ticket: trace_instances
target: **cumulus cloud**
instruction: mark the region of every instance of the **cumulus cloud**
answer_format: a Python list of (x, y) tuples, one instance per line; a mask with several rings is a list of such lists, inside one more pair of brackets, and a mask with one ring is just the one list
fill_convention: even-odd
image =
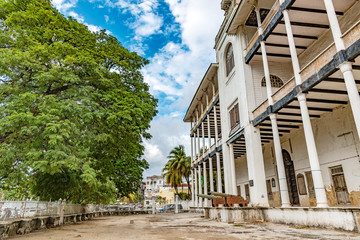
[(77, 20), (78, 22), (83, 23), (84, 21), (84, 17), (79, 15), (79, 14), (73, 11), (71, 11), (67, 14)]
[(75, 7), (78, 1), (79, 0), (52, 0), (53, 5), (61, 12), (63, 13), (67, 13), (71, 8)]
[(188, 127), (184, 124), (180, 118), (171, 116), (172, 114), (165, 115), (159, 116), (153, 122), (151, 127), (150, 132), (154, 137), (150, 140), (145, 140), (144, 145), (145, 149), (145, 153), (144, 157), (150, 164), (150, 168), (145, 172), (145, 176), (148, 176), (156, 174), (157, 175), (161, 174), (162, 169), (167, 161), (167, 157), (172, 149), (176, 146), (180, 145), (184, 145), (186, 149), (190, 149), (190, 139), (188, 135)]
[(104, 17), (107, 24), (109, 21), (109, 16), (108, 15), (104, 15)]
[[(190, 155), (190, 140), (189, 135), (190, 125), (182, 122), (186, 110), (198, 86), (210, 63), (215, 62), (215, 52), (213, 48), (215, 41), (215, 37), (223, 19), (223, 13), (221, 12), (218, 0), (165, 0), (169, 5), (171, 12), (180, 26), (181, 31), (180, 35), (181, 39), (180, 43), (169, 42), (157, 53), (150, 60), (150, 64), (143, 69), (144, 79), (150, 85), (150, 89), (153, 94), (157, 96), (167, 96), (160, 100), (159, 112), (164, 115), (157, 117), (152, 123), (151, 132), (153, 136), (149, 143), (157, 145), (163, 156), (167, 156), (170, 151), (179, 144), (183, 144), (188, 155)], [(162, 161), (150, 164), (150, 169), (145, 173), (148, 175), (155, 174), (159, 174), (167, 159), (164, 157)], [(148, 152), (152, 151), (145, 146)], [(148, 154), (144, 154), (146, 159)]]

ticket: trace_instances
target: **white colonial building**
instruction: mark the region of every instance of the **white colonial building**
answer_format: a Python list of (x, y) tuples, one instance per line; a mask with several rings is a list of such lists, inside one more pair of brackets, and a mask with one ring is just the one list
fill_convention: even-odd
[[(289, 209), (314, 207), (343, 213), (345, 207), (350, 207), (359, 220), (360, 192), (360, 56), (360, 2), (354, 0), (221, 0), (221, 6), (225, 13), (225, 18), (215, 41), (216, 63), (211, 64), (191, 102), (183, 121), (192, 123), (190, 132), (192, 149), (193, 189), (193, 206), (209, 206), (208, 200), (200, 198), (196, 194), (208, 194), (209, 190), (241, 196), (249, 201), (251, 206), (268, 208), (279, 207)], [(208, 175), (210, 180), (210, 184), (202, 184), (200, 179), (207, 179)], [(208, 149), (204, 152), (199, 150)]]

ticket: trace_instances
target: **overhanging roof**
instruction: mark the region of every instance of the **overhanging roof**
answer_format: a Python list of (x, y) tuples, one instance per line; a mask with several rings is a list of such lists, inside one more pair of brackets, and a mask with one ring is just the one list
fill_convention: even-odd
[(204, 92), (209, 86), (214, 76), (215, 77), (216, 76), (218, 68), (218, 64), (216, 63), (211, 63), (209, 67), (202, 80), (192, 100), (184, 117), (183, 121), (186, 122), (190, 122), (192, 121), (191, 116), (194, 110), (196, 109), (197, 105), (201, 98), (203, 94), (203, 90)]

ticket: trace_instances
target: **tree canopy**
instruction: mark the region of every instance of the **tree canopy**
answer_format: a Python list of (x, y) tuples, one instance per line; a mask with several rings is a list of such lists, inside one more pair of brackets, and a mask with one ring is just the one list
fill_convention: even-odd
[(12, 190), (22, 194), (28, 191), (44, 200), (63, 198), (76, 203), (104, 203), (114, 200), (118, 195), (124, 196), (136, 191), (142, 178), (143, 171), (149, 164), (142, 158), (143, 152), (142, 139), (152, 137), (147, 132), (150, 126), (150, 122), (156, 114), (157, 100), (151, 95), (140, 71), (147, 61), (135, 53), (129, 51), (115, 38), (104, 31), (92, 32), (84, 25), (71, 18), (66, 18), (53, 7), (50, 0), (0, 0), (0, 163), (0, 188), (6, 191)]
[(183, 179), (184, 177), (188, 185), (188, 191), (190, 191), (190, 186), (191, 164), (191, 158), (188, 156), (186, 156), (185, 149), (183, 145), (180, 145), (171, 150), (169, 155), (168, 157), (168, 161), (163, 169), (164, 176), (166, 180), (166, 182), (170, 184), (175, 190), (177, 194), (178, 192), (178, 187), (183, 183)]

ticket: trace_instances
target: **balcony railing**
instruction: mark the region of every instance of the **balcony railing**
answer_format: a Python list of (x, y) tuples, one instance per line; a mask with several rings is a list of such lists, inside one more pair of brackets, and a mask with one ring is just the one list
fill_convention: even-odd
[(197, 126), (198, 126), (201, 121), (201, 120), (207, 112), (214, 102), (219, 95), (219, 92), (216, 92), (215, 96), (214, 96), (204, 110), (199, 117), (198, 121), (196, 122), (195, 123), (191, 130), (192, 133)]

